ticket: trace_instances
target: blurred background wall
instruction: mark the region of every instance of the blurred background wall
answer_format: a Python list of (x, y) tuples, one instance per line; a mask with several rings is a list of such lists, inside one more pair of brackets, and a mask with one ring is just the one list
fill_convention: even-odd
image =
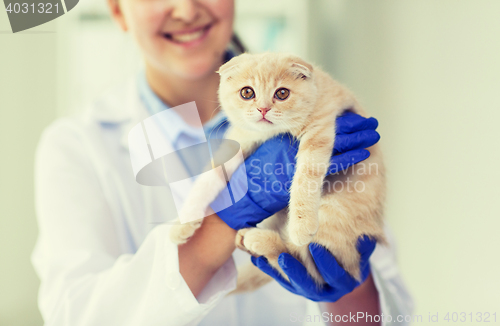
[[(497, 312), (500, 287), (498, 255), (500, 218), (498, 200), (500, 175), (498, 151), (500, 110), (500, 0), (304, 0), (250, 1), (238, 0), (236, 28), (251, 51), (273, 50), (294, 52), (321, 65), (356, 93), (370, 114), (377, 117), (388, 168), (389, 190), (386, 216), (397, 240), (400, 270), (416, 301), (415, 314), (439, 313), (442, 318), (446, 312)], [(0, 256), (0, 325), (42, 325), (36, 305), (37, 279), (28, 261), (37, 233), (33, 201), (33, 160), (36, 143), (43, 128), (58, 116), (78, 112), (82, 106), (114, 83), (137, 72), (141, 66), (137, 52), (127, 36), (111, 23), (102, 0), (84, 0), (70, 13), (52, 22), (19, 34), (11, 34), (5, 11), (0, 11)]]
[(334, 22), (327, 13), (336, 8), (335, 2), (324, 0), (318, 7), (322, 17), (320, 25), (325, 37), (320, 38), (317, 53), (325, 66), (359, 95), (369, 112), (379, 119), (381, 138), (388, 169), (389, 188), (386, 215), (398, 241), (398, 253), (401, 271), (416, 300), (416, 313), (424, 315), (439, 312), (442, 318), (448, 312), (497, 312), (500, 299), (500, 287), (498, 253), (499, 247), (500, 209), (498, 203), (500, 176), (499, 162), (500, 120), (500, 1), (479, 0), (475, 1), (463, 0), (377, 1), (347, 0)]
[(57, 62), (56, 49), (57, 43), (56, 24), (49, 23), (36, 29), (18, 34), (12, 34), (6, 12), (1, 9), (0, 14), (0, 322), (0, 326), (23, 325), (42, 325), (42, 321), (37, 309), (36, 296), (39, 283), (31, 265), (29, 257), (34, 245), (37, 233), (37, 229), (34, 212), (33, 185), (33, 165), (34, 153), (39, 135), (46, 125), (56, 118), (57, 108), (57, 99), (56, 76)]

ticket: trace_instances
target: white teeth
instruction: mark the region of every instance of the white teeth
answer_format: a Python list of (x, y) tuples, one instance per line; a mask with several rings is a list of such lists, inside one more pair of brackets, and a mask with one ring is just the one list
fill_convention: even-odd
[(201, 37), (204, 33), (204, 29), (198, 31), (190, 33), (173, 35), (171, 36), (172, 40), (182, 43), (185, 43), (193, 41)]

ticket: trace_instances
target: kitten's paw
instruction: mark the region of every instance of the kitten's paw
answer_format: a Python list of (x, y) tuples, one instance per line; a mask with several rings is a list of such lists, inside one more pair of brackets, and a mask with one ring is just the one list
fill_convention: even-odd
[(265, 256), (269, 254), (269, 250), (272, 245), (269, 240), (265, 235), (261, 233), (259, 229), (254, 229), (248, 231), (245, 235), (243, 242), (244, 246), (255, 256)]
[(199, 220), (188, 223), (182, 224), (177, 224), (172, 226), (170, 233), (170, 238), (173, 243), (177, 244), (181, 244), (185, 243), (193, 236), (195, 232), (201, 225), (203, 220), (199, 218)]
[(236, 243), (237, 247), (249, 253), (254, 256), (266, 256), (272, 253), (273, 249), (276, 247), (273, 238), (268, 233), (263, 230), (256, 228), (246, 228), (238, 231), (236, 239)]
[(319, 226), (319, 222), (317, 217), (298, 217), (294, 218), (291, 218), (288, 227), (288, 234), (292, 243), (299, 247), (306, 245), (310, 243), (317, 232)]

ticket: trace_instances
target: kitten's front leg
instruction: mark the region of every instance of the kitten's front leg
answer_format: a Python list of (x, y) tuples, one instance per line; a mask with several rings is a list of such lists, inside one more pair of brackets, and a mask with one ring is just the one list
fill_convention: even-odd
[(220, 170), (211, 170), (210, 173), (206, 173), (199, 176), (185, 200), (182, 208), (179, 213), (178, 224), (173, 225), (170, 234), (171, 241), (177, 244), (181, 244), (187, 242), (189, 239), (201, 225), (204, 217), (205, 217), (209, 206), (216, 197), (226, 186), (226, 180), (222, 171)]
[(288, 229), (288, 233), (291, 241), (298, 246), (302, 246), (310, 243), (317, 231), (319, 225), (318, 214), (324, 177), (328, 168), (333, 147), (335, 134), (334, 126), (319, 126), (305, 133), (300, 142), (297, 158), (296, 169), (293, 179), (290, 194)]
[(176, 224), (173, 225), (170, 231), (170, 238), (173, 243), (178, 244), (183, 244), (187, 242), (194, 234), (197, 229), (202, 225), (203, 219), (198, 220), (187, 223), (181, 224), (179, 220), (176, 220)]

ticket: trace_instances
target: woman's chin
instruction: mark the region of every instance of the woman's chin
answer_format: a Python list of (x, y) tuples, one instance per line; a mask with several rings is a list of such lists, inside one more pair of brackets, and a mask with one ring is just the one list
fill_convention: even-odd
[(181, 78), (188, 80), (196, 81), (197, 80), (201, 80), (211, 75), (216, 74), (216, 70), (219, 68), (220, 64), (219, 62), (209, 61), (203, 60), (205, 61), (199, 60), (194, 60), (192, 61), (179, 63), (176, 67), (173, 68)]

